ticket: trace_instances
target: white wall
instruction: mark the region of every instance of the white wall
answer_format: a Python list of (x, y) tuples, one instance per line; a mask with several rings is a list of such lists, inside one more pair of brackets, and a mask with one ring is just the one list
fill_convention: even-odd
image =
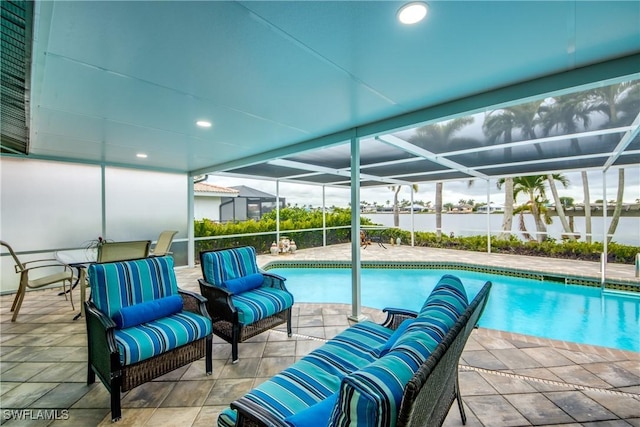
[[(156, 240), (162, 230), (170, 229), (179, 231), (175, 239), (187, 238), (188, 228), (188, 175), (144, 171), (110, 167), (105, 167), (105, 229), (103, 234), (102, 171), (100, 166), (4, 157), (0, 157), (0, 239), (9, 243), (22, 261), (52, 257), (55, 251), (60, 249), (85, 248), (90, 242), (100, 236), (113, 240)], [(14, 270), (14, 263), (3, 249), (0, 266), (0, 292), (5, 293), (17, 289), (19, 277)], [(186, 242), (178, 242), (172, 246), (177, 265), (186, 264)], [(25, 255), (19, 252), (34, 252)]]
[(194, 218), (198, 220), (204, 219), (208, 219), (216, 221), (220, 221), (220, 209), (221, 197), (217, 196), (212, 196), (195, 194), (194, 201)]

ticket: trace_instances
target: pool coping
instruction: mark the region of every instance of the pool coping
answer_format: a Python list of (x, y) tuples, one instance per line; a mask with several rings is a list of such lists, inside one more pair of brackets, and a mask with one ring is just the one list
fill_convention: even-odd
[[(514, 267), (510, 268), (452, 261), (361, 261), (361, 267), (366, 268), (399, 269), (454, 269), (510, 276), (569, 285), (578, 285), (601, 288), (601, 279), (591, 276), (573, 275), (547, 272), (518, 268)], [(327, 261), (314, 261), (274, 260), (265, 264), (262, 269), (266, 271), (275, 268), (351, 268), (353, 264), (349, 261), (339, 261), (335, 260)], [(629, 293), (633, 296), (640, 295), (640, 284), (635, 282), (622, 279), (614, 279), (606, 278), (604, 288), (605, 290)]]

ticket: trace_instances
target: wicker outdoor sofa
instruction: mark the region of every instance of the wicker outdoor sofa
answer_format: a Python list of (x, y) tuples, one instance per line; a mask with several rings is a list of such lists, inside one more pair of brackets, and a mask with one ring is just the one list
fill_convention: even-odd
[(459, 279), (450, 275), (444, 275), (418, 312), (386, 308), (387, 318), (382, 324), (367, 321), (355, 324), (289, 367), (230, 404), (218, 417), (218, 427), (245, 426), (314, 427), (323, 426), (357, 426), (361, 427), (384, 426), (441, 426), (453, 402), (457, 399), (463, 425), (466, 420), (458, 385), (458, 362), (466, 342), (484, 310), (492, 284), (488, 281), (469, 304), (465, 289)]

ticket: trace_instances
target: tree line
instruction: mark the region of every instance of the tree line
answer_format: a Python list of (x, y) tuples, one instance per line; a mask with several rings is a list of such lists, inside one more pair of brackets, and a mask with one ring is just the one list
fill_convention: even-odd
[[(581, 92), (556, 96), (523, 104), (498, 109), (485, 114), (482, 129), (487, 142), (505, 144), (513, 143), (515, 134), (522, 140), (533, 140), (562, 132), (569, 135), (591, 129), (594, 119), (598, 118), (599, 128), (610, 128), (631, 124), (640, 109), (640, 81), (634, 80)], [(517, 214), (519, 230), (530, 240), (544, 241), (547, 237), (547, 226), (551, 221), (546, 208), (548, 204), (547, 189), (551, 192), (557, 214), (567, 238), (572, 241), (577, 238), (564, 212), (564, 206), (557, 190), (557, 183), (566, 188), (569, 183), (563, 174), (545, 174), (528, 176), (508, 176), (497, 181), (497, 189), (504, 189), (505, 199), (501, 238), (508, 238), (513, 228), (513, 219)], [(474, 122), (475, 117), (461, 117), (446, 122), (427, 125), (418, 128), (410, 142), (437, 153), (455, 150), (459, 147), (481, 146), (480, 141), (463, 135), (463, 130)], [(608, 232), (608, 241), (610, 241), (617, 227), (622, 209), (625, 179), (624, 168), (619, 168), (615, 207)], [(581, 170), (585, 212), (585, 237), (588, 244), (592, 238), (591, 203), (587, 170)], [(435, 206), (437, 237), (441, 238), (443, 204), (442, 199), (444, 182), (436, 182)], [(394, 196), (394, 224), (398, 226), (400, 205), (398, 201), (399, 186), (391, 186)], [(535, 237), (528, 233), (524, 221), (525, 213), (533, 217), (536, 229)], [(570, 141), (571, 152), (582, 153), (578, 138), (574, 137)], [(532, 144), (540, 158), (544, 158), (543, 147), (539, 144)], [(511, 156), (513, 148), (509, 146), (503, 149), (505, 158)], [(516, 206), (515, 202), (520, 195), (526, 196), (524, 203)], [(414, 183), (413, 192), (419, 190)], [(474, 185), (471, 179), (468, 185)]]

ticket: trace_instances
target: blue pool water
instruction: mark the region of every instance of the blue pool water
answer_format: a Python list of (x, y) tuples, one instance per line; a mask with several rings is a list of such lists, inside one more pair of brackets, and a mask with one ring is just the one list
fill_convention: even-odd
[[(441, 276), (448, 273), (459, 277), (467, 290), (468, 295), (471, 300), (486, 281), (491, 281), (493, 285), (487, 307), (479, 323), (482, 327), (522, 334), (633, 351), (640, 351), (640, 297), (621, 294), (602, 294), (599, 288), (557, 283), (460, 270), (363, 269), (361, 279), (362, 305), (374, 308), (394, 307), (418, 310)], [(351, 303), (351, 269), (299, 268), (275, 268), (268, 271), (285, 277), (287, 287), (293, 294), (296, 302), (323, 303)]]

